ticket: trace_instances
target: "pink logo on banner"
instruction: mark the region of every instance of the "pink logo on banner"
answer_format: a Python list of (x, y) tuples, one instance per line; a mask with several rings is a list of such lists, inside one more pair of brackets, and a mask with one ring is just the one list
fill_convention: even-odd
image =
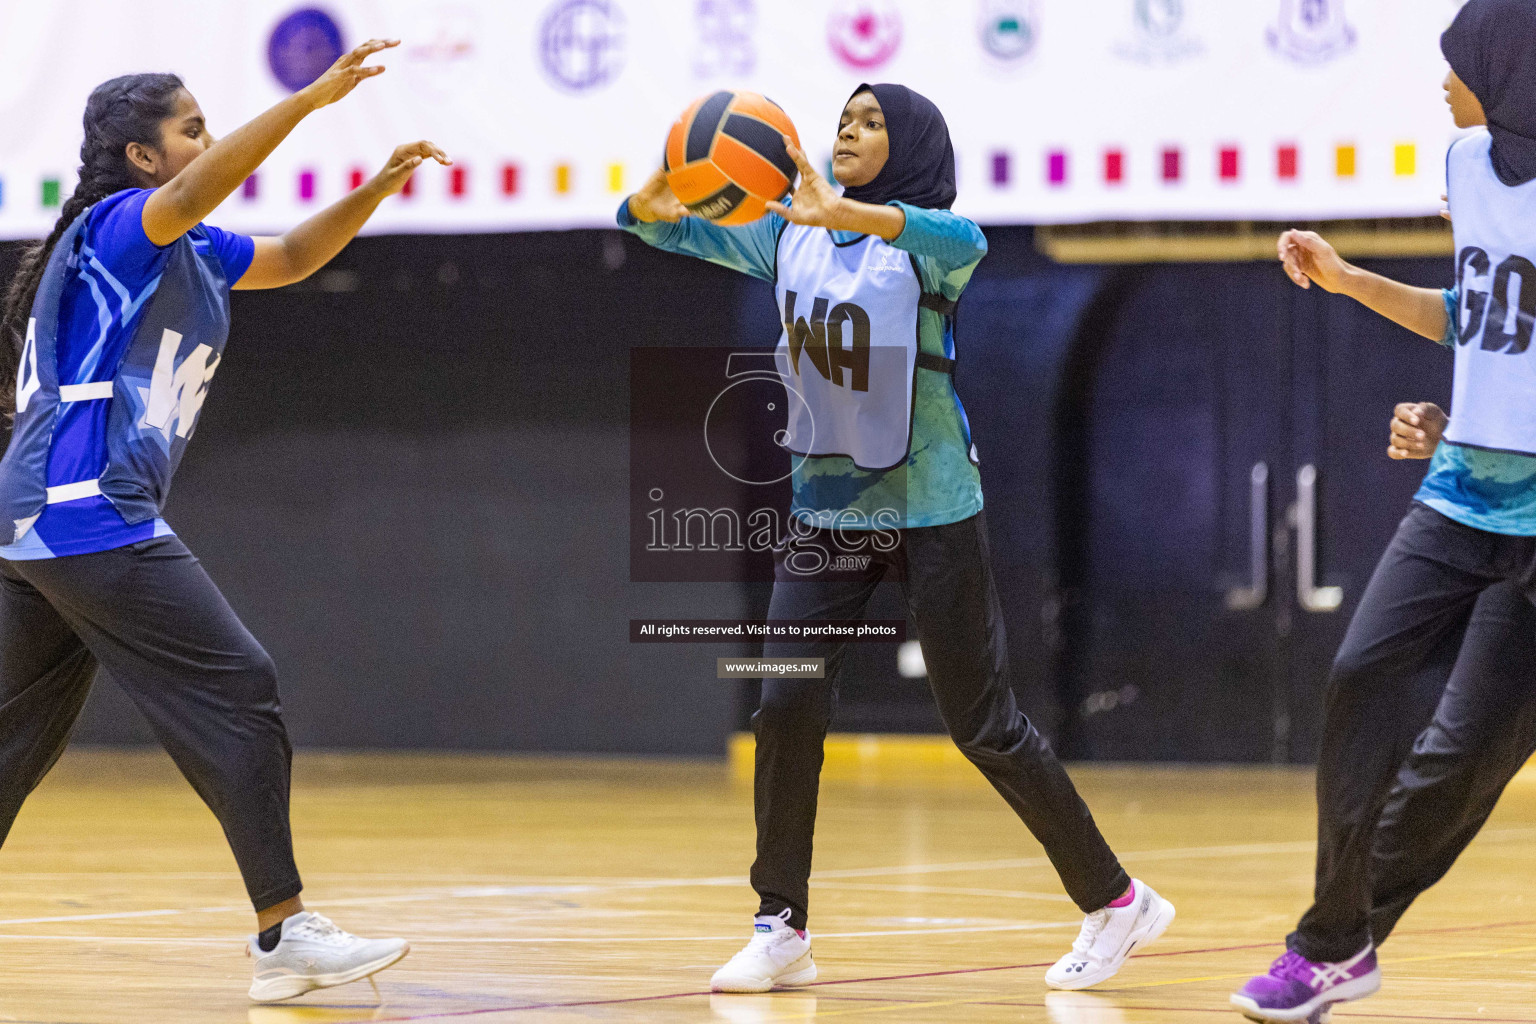
[(834, 8), (828, 22), (828, 42), (834, 54), (850, 67), (861, 70), (877, 68), (887, 62), (898, 51), (902, 38), (902, 26), (900, 16), (895, 4), (886, 0), (844, 0)]

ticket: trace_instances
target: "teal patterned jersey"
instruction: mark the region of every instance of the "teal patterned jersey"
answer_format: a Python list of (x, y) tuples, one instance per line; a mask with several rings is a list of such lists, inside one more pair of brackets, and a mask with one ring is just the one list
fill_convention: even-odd
[[(803, 460), (793, 474), (793, 514), (823, 526), (838, 525), (845, 528), (906, 528), (951, 524), (979, 513), (984, 503), (967, 419), (949, 374), (920, 370), (915, 379), (911, 445), (905, 462), (885, 471), (861, 470), (849, 458), (837, 456)], [(639, 223), (629, 214), (627, 199), (618, 212), (619, 225), (659, 249), (701, 258), (770, 282), (775, 279), (777, 245), (786, 222), (773, 213), (741, 227), (723, 227), (692, 216), (675, 223)], [(957, 301), (987, 249), (985, 237), (975, 223), (950, 211), (919, 208), (897, 203), (907, 216), (905, 230), (890, 244), (913, 254), (923, 290)], [(929, 309), (919, 309), (919, 351), (953, 359), (955, 355), (952, 321)], [(859, 236), (837, 231), (840, 243)], [(876, 522), (871, 516), (886, 509)]]
[[(1416, 499), (1459, 523), (1488, 532), (1522, 536), (1536, 536), (1536, 457), (1485, 450), (1443, 442), (1437, 448)], [(1441, 344), (1455, 346), (1459, 332), (1459, 300), (1456, 291), (1444, 291), (1449, 329)]]

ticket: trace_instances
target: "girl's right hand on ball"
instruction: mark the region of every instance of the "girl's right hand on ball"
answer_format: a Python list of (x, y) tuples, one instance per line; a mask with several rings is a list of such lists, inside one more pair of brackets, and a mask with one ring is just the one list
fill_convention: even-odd
[(688, 214), (688, 210), (677, 198), (668, 185), (666, 172), (658, 168), (637, 192), (629, 198), (629, 212), (640, 222), (647, 223), (659, 220), (670, 223), (676, 223)]
[(317, 79), (299, 92), (309, 101), (311, 109), (317, 109), (335, 102), (346, 96), (363, 80), (383, 73), (385, 69), (382, 65), (364, 67), (362, 62), (376, 52), (399, 45), (399, 40), (371, 39), (355, 48), (341, 57)]
[(1278, 255), (1288, 276), (1300, 287), (1307, 288), (1314, 282), (1328, 292), (1338, 292), (1343, 288), (1351, 266), (1339, 257), (1333, 246), (1315, 232), (1291, 229), (1283, 233), (1278, 240)]

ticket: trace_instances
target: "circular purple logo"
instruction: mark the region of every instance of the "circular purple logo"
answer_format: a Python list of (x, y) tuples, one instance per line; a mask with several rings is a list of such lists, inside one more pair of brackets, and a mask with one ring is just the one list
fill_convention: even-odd
[(609, 0), (563, 0), (546, 13), (540, 29), (540, 55), (542, 68), (548, 77), (559, 86), (574, 91), (581, 92), (607, 85), (618, 75), (624, 63), (626, 22), (622, 10)]
[(320, 8), (310, 7), (293, 11), (277, 23), (270, 37), (267, 50), (269, 66), (277, 81), (292, 93), (302, 89), (320, 77), (344, 52), (341, 29), (335, 18)]

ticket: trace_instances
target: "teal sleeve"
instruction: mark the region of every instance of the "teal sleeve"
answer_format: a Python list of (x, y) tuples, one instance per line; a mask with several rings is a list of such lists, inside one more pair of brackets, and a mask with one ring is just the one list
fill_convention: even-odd
[(771, 212), (753, 223), (737, 227), (723, 227), (701, 218), (686, 217), (676, 223), (659, 222), (641, 223), (629, 212), (627, 197), (618, 210), (617, 222), (620, 227), (640, 238), (648, 244), (665, 251), (692, 256), (771, 282), (775, 280), (777, 244), (786, 222)]
[(1459, 326), (1460, 312), (1458, 291), (1454, 289), (1442, 289), (1442, 296), (1445, 306), (1447, 317), (1446, 333), (1439, 343), (1440, 344), (1454, 349), (1459, 341)]
[(987, 253), (988, 243), (979, 225), (950, 211), (915, 207), (898, 201), (891, 203), (904, 211), (906, 223), (902, 232), (891, 244), (915, 255), (925, 292), (942, 292), (947, 298), (957, 298), (968, 282), (976, 266)]

